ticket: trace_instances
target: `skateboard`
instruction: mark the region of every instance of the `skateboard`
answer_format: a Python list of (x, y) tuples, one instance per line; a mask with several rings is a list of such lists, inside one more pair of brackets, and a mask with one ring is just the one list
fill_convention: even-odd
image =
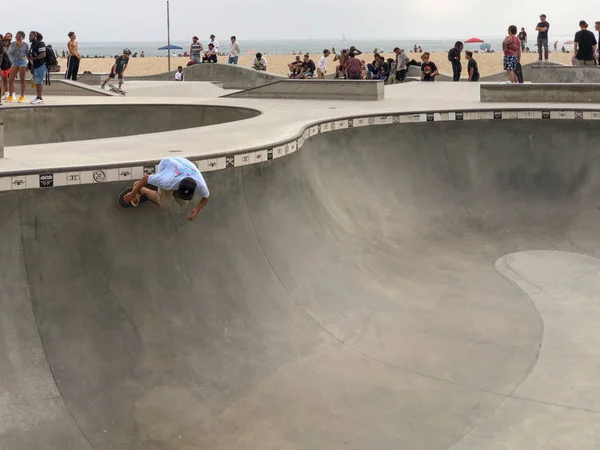
[(516, 66), (515, 74), (517, 78), (519, 83), (524, 83), (522, 68), (521, 64), (519, 63), (517, 63), (517, 68)]
[[(134, 206), (130, 203), (125, 202), (124, 197), (124, 196), (129, 193), (133, 190), (133, 186), (124, 190), (119, 194), (118, 199), (119, 205), (124, 208), (134, 208)], [(140, 196), (140, 201), (138, 206), (148, 201), (149, 200), (146, 195), (141, 194), (143, 195)], [(145, 187), (152, 190), (156, 191), (158, 189), (154, 186), (150, 185), (146, 185)]]
[(127, 95), (126, 91), (123, 90), (111, 84), (108, 84), (109, 89), (113, 92), (116, 93), (121, 94), (119, 95), (125, 96)]

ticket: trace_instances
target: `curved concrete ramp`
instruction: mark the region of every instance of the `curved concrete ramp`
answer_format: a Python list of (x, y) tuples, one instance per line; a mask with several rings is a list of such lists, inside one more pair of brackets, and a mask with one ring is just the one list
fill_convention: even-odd
[[(237, 65), (232, 65), (221, 63), (216, 64), (198, 64), (184, 68), (185, 81), (205, 81), (218, 82), (222, 83), (224, 89), (246, 89), (260, 86), (274, 81), (288, 79), (281, 76)], [(134, 81), (174, 81), (176, 71), (146, 76), (128, 77), (128, 80)]]
[(154, 133), (207, 126), (247, 119), (260, 115), (259, 111), (247, 108), (209, 105), (131, 104), (114, 104), (112, 105), (72, 105), (24, 107), (6, 107), (0, 110), (0, 121), (4, 121), (4, 143), (8, 146), (28, 145), (75, 141)]
[(596, 448), (600, 431), (597, 376), (598, 343), (595, 271), (600, 271), (596, 258), (553, 252), (506, 259), (520, 277), (513, 277), (495, 262), (511, 252), (560, 250), (599, 256), (598, 205), (599, 179), (598, 127), (586, 121), (499, 121), (405, 124), (347, 129), (314, 136), (296, 153), (275, 161), (205, 174), (213, 196), (196, 223), (188, 223), (180, 210), (162, 211), (150, 205), (123, 211), (115, 202), (121, 183), (14, 192), (1, 194), (0, 295), (0, 448), (15, 449), (266, 449), (533, 449)]

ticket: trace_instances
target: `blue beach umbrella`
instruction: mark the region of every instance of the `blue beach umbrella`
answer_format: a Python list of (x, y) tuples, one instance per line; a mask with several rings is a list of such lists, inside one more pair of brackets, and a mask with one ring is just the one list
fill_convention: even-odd
[(162, 47), (158, 48), (158, 50), (180, 50), (184, 49), (182, 47), (171, 44), (172, 45), (166, 45)]

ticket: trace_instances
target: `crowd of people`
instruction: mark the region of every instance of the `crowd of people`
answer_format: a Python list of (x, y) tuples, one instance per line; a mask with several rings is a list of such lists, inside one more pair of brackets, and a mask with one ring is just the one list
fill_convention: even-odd
[[(29, 103), (36, 105), (44, 102), (42, 95), (44, 83), (47, 77), (48, 71), (53, 69), (57, 64), (56, 55), (51, 47), (46, 45), (43, 40), (43, 35), (37, 31), (30, 31), (27, 43), (25, 32), (19, 31), (13, 36), (10, 32), (0, 35), (0, 65), (2, 82), (0, 86), (0, 98), (8, 102), (16, 101), (20, 103), (25, 103), (26, 77), (26, 72), (31, 71), (31, 83), (36, 89), (36, 98)], [(16, 89), (17, 78), (19, 78), (19, 94), (17, 98)]]

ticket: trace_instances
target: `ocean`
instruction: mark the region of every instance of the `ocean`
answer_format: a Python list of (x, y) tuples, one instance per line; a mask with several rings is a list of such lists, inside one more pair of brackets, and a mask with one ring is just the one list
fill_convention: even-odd
[[(403, 39), (394, 40), (386, 39), (373, 40), (331, 39), (283, 40), (251, 40), (245, 41), (240, 39), (239, 43), (243, 52), (252, 54), (259, 51), (266, 55), (273, 54), (290, 54), (301, 51), (319, 55), (326, 48), (339, 50), (353, 46), (364, 52), (372, 52), (376, 49), (379, 51), (392, 52), (395, 46), (409, 51), (416, 45), (420, 45), (424, 51), (447, 51), (453, 46), (456, 40), (448, 39), (431, 40)], [(80, 41), (80, 53), (85, 57), (106, 57), (120, 55), (124, 48), (128, 48), (139, 55), (143, 51), (147, 57), (166, 56), (168, 52), (157, 50), (167, 42), (90, 42)], [(500, 51), (503, 37), (482, 38), (493, 50)], [(184, 50), (173, 50), (173, 54), (189, 51), (190, 42), (172, 41), (172, 45), (180, 46)], [(219, 39), (221, 52), (227, 52), (229, 45), (229, 39)], [(66, 44), (62, 47), (56, 43), (46, 42), (53, 45), (54, 49), (60, 54), (66, 50)], [(481, 44), (466, 44), (465, 48), (474, 51), (479, 49)], [(535, 45), (535, 39), (530, 39), (529, 44), (533, 51)], [(571, 38), (558, 38), (560, 48), (563, 42)], [(201, 43), (206, 47), (208, 40)]]

